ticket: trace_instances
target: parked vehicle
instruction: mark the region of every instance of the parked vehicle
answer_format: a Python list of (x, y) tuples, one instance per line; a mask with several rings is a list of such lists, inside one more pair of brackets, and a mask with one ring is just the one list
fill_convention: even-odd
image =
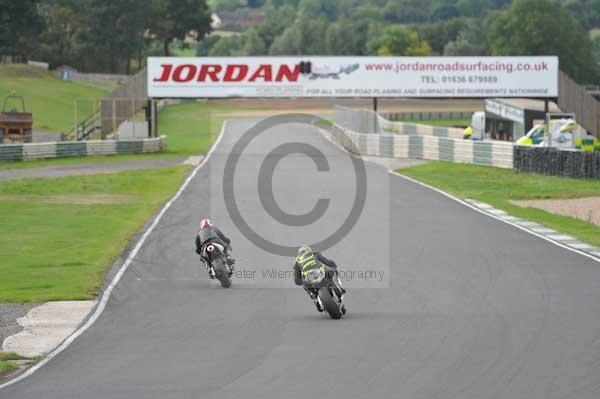
[(515, 142), (519, 145), (538, 146), (547, 146), (556, 148), (573, 149), (578, 149), (584, 151), (600, 151), (600, 141), (595, 137), (591, 135), (577, 123), (573, 114), (547, 114), (546, 123), (538, 123), (525, 135)]
[[(32, 143), (32, 136), (33, 118), (32, 113), (26, 112), (24, 97), (13, 95), (12, 94), (5, 97), (3, 103), (2, 110), (0, 113), (0, 143)], [(10, 99), (17, 100), (21, 103), (21, 111), (19, 111), (15, 108), (7, 111), (7, 105)]]

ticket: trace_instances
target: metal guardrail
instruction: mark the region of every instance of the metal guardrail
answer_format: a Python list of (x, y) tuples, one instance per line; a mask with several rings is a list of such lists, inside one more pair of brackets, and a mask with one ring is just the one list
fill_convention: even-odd
[(64, 135), (63, 138), (65, 140), (78, 140), (76, 141), (87, 140), (93, 134), (101, 131), (101, 113), (99, 109), (98, 109), (82, 121), (73, 129)]

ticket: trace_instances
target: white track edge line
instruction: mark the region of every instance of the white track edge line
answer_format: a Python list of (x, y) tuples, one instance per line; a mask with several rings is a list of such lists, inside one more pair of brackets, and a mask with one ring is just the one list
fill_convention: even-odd
[(588, 253), (561, 243), (546, 236), (535, 232), (525, 227), (487, 212), (469, 203), (442, 190), (404, 175), (388, 169), (388, 173), (402, 178), (411, 182), (439, 193), (461, 204), (489, 217), (510, 225), (521, 230), (551, 243), (557, 246), (583, 256), (600, 263), (600, 258), (594, 256)]
[(187, 187), (191, 181), (208, 160), (222, 139), (228, 121), (226, 119), (222, 125), (221, 130), (217, 139), (199, 165), (195, 167), (191, 174), (187, 178), (175, 194), (163, 207), (150, 225), (146, 230), (117, 273), (113, 278), (110, 284), (104, 291), (94, 313), (88, 318), (86, 322), (65, 339), (61, 344), (50, 352), (41, 360), (22, 374), (0, 385), (0, 390), (16, 383), (30, 376), (59, 354), (94, 324), (103, 312), (114, 288), (115, 288), (150, 234), (151, 234), (162, 218), (162, 217), (171, 206), (180, 196)]

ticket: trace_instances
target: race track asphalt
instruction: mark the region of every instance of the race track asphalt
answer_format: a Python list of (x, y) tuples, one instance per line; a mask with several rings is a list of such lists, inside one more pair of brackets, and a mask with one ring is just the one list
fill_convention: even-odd
[[(98, 321), (64, 351), (31, 376), (0, 391), (1, 399), (46, 399), (293, 398), (600, 398), (600, 264), (478, 213), (431, 190), (388, 173), (382, 166), (366, 164), (368, 191), (365, 207), (353, 231), (325, 253), (345, 268), (377, 270), (385, 275), (382, 281), (348, 280), (348, 316), (336, 322), (317, 312), (302, 290), (287, 278), (261, 276), (265, 269), (289, 270), (292, 258), (273, 254), (251, 243), (238, 229), (223, 205), (222, 177), (227, 156), (241, 136), (255, 121), (244, 119), (230, 122), (215, 152), (157, 226), (122, 279)], [(240, 211), (251, 227), (268, 239), (289, 246), (324, 238), (344, 221), (355, 196), (354, 176), (348, 156), (309, 126), (289, 124), (277, 127), (256, 138), (239, 161), (234, 187)], [(284, 226), (265, 213), (257, 194), (257, 177), (264, 158), (278, 144), (293, 141), (304, 142), (320, 149), (326, 155), (330, 171), (320, 172), (306, 155), (288, 155), (277, 164), (273, 181), (276, 202), (284, 211), (299, 214), (309, 211), (320, 197), (332, 199), (325, 215), (309, 227)], [(254, 275), (235, 279), (229, 291), (209, 281), (193, 250), (193, 237), (199, 221), (208, 213), (232, 239), (238, 269)]]

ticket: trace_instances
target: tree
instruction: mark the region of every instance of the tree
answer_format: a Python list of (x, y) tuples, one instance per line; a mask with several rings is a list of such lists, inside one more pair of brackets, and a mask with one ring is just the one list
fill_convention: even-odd
[(452, 4), (444, 4), (438, 6), (434, 8), (430, 17), (430, 21), (435, 21), (446, 20), (457, 17), (460, 15), (458, 8)]
[(359, 19), (357, 20), (366, 19), (378, 21), (382, 21), (384, 17), (382, 9), (372, 4), (364, 4), (354, 9), (351, 15), (353, 19)]
[(258, 8), (262, 7), (265, 2), (264, 0), (248, 0), (247, 2), (247, 6), (250, 8)]
[(86, 25), (77, 9), (63, 4), (40, 4), (39, 11), (42, 18), (45, 29), (43, 35), (40, 36), (33, 56), (40, 60), (44, 60), (54, 66), (62, 64), (77, 64), (77, 52), (81, 45), (78, 37)]
[(216, 35), (209, 35), (202, 39), (197, 45), (196, 55), (199, 56), (207, 56), (216, 43), (219, 41), (220, 37)]
[[(86, 30), (82, 31), (81, 36), (83, 51), (86, 56), (84, 66), (96, 70), (106, 69), (112, 73), (125, 72), (130, 73), (130, 60), (144, 44), (144, 34), (146, 22), (145, 5), (145, 0), (91, 0), (87, 8)], [(108, 25), (112, 28), (107, 29)]]
[(456, 39), (447, 43), (444, 49), (444, 56), (486, 56), (490, 54), (489, 45), (486, 39), (487, 33), (485, 27), (485, 23), (480, 19), (472, 19), (471, 23), (467, 24), (463, 30), (461, 30)]
[(282, 35), (275, 39), (269, 51), (271, 55), (319, 55), (327, 53), (323, 37), (325, 37), (328, 24), (327, 20), (301, 17), (291, 26), (285, 29)]
[(184, 41), (188, 35), (192, 35), (194, 39), (198, 41), (211, 31), (211, 14), (205, 0), (149, 0), (148, 2), (151, 10), (151, 14), (148, 26), (151, 34), (163, 44), (164, 55), (170, 55), (169, 46), (174, 39), (178, 39)]
[(422, 24), (415, 27), (415, 30), (419, 33), (419, 37), (430, 45), (433, 54), (441, 55), (443, 54), (445, 45), (449, 42), (456, 40), (460, 31), (461, 31), (471, 22), (464, 18), (454, 18), (448, 21), (442, 21), (430, 24)]
[(560, 67), (568, 74), (578, 82), (591, 82), (597, 75), (598, 66), (594, 62), (591, 55), (591, 42), (588, 34), (565, 8), (550, 0), (516, 0), (510, 8), (500, 14), (494, 21), (491, 26), (489, 37), (491, 48), (493, 55), (558, 55), (560, 59)]
[(266, 10), (265, 23), (255, 27), (265, 44), (266, 48), (270, 48), (272, 45), (276, 37), (282, 35), (284, 30), (293, 24), (296, 18), (296, 12), (295, 8), (289, 5), (285, 5), (277, 9), (271, 7)]
[(35, 37), (42, 31), (43, 27), (42, 20), (38, 14), (36, 6), (37, 1), (33, 0), (0, 0), (0, 55), (15, 55), (26, 56), (32, 51), (32, 43), (35, 43)]
[(393, 26), (385, 29), (382, 36), (376, 39), (369, 44), (370, 50), (378, 55), (383, 56), (395, 55), (404, 56), (426, 56), (431, 54), (431, 49), (428, 43), (420, 39), (418, 33), (401, 27)]
[(239, 56), (243, 55), (243, 40), (242, 36), (232, 36), (230, 37), (220, 37), (219, 39), (209, 52), (208, 56)]
[(430, 15), (431, 4), (431, 0), (388, 0), (383, 10), (384, 16), (386, 20), (394, 22), (401, 22), (406, 23), (427, 21)]
[(215, 11), (234, 11), (238, 9), (243, 7), (245, 4), (245, 2), (241, 0), (213, 0), (212, 4), (211, 4)]
[(592, 52), (594, 60), (599, 66), (600, 64), (600, 35), (596, 35), (592, 40)]
[(337, 55), (363, 55), (367, 53), (367, 44), (369, 32), (369, 25), (367, 21), (359, 21), (355, 22), (346, 19), (330, 25), (327, 29), (325, 36), (326, 49), (328, 54)]
[(303, 45), (302, 40), (301, 33), (298, 26), (292, 25), (284, 31), (282, 35), (276, 38), (270, 48), (269, 53), (272, 55), (303, 55)]
[(478, 17), (486, 13), (492, 6), (489, 0), (460, 0), (457, 2), (457, 6), (462, 16)]
[(337, 55), (363, 55), (367, 53), (367, 43), (369, 35), (369, 23), (366, 21), (354, 21), (347, 19), (342, 20), (342, 21), (329, 25), (325, 34), (325, 47), (328, 54)]
[(267, 55), (267, 48), (264, 41), (259, 34), (255, 29), (251, 29), (246, 32), (245, 37), (245, 42), (243, 48), (243, 54), (251, 56), (263, 55)]
[(312, 17), (316, 18), (321, 17), (324, 15), (330, 20), (334, 21), (337, 17), (338, 11), (336, 0), (301, 0), (298, 4), (298, 9), (301, 14), (307, 17)]
[(565, 3), (565, 7), (583, 24), (586, 29), (590, 29), (596, 27), (600, 27), (600, 0), (569, 0)]

